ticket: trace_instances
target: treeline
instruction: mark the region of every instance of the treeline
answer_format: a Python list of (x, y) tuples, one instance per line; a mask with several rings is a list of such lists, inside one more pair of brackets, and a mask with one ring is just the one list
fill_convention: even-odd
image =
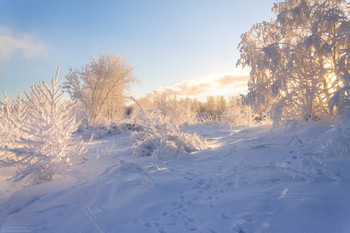
[[(196, 98), (183, 97), (179, 97), (175, 95), (165, 96), (166, 95), (156, 96), (152, 96), (144, 97), (138, 100), (141, 105), (146, 108), (152, 108), (156, 106), (170, 106), (174, 109), (178, 108), (182, 108), (182, 112), (184, 108), (189, 109), (200, 116), (207, 117), (217, 118), (230, 108), (235, 107), (241, 105), (241, 98), (237, 96), (225, 97), (220, 95), (212, 96), (207, 96), (205, 101), (201, 101)], [(130, 113), (137, 108), (134, 104), (128, 108), (129, 113)]]

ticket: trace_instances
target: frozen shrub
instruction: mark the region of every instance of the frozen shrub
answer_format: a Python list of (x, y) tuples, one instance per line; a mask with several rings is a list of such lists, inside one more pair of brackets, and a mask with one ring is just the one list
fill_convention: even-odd
[(190, 152), (195, 150), (199, 150), (207, 148), (207, 144), (206, 141), (195, 134), (190, 134), (182, 132), (179, 128), (171, 114), (164, 109), (159, 108), (154, 110), (149, 110), (145, 113), (140, 105), (135, 101), (139, 105), (140, 111), (137, 117), (135, 117), (135, 125), (142, 125), (142, 131), (134, 132), (131, 139), (134, 141), (133, 150), (133, 155), (140, 156), (151, 156), (159, 158), (160, 157), (177, 156), (184, 152)]
[(318, 148), (321, 148), (323, 153), (328, 157), (329, 156), (333, 157), (344, 156), (350, 156), (350, 114), (349, 112), (342, 116), (344, 117), (334, 126), (334, 128), (325, 134), (323, 138), (322, 145)]
[(179, 153), (183, 152), (182, 148), (177, 147), (175, 143), (172, 141), (165, 141), (153, 136), (142, 134), (142, 137), (139, 133), (138, 136), (133, 139), (139, 138), (135, 142), (134, 147), (132, 153), (133, 156), (151, 156), (156, 158), (165, 157), (175, 157), (179, 155)]
[(0, 147), (7, 146), (11, 148), (22, 135), (24, 133), (20, 130), (22, 122), (24, 122), (27, 116), (27, 106), (23, 102), (21, 95), (18, 96), (16, 101), (10, 100), (5, 91), (3, 101), (4, 102), (0, 101)]
[[(5, 144), (1, 144), (0, 151), (0, 166), (14, 166), (18, 167), (18, 172), (12, 180), (17, 181), (27, 178), (36, 184), (51, 180), (56, 171), (61, 170), (68, 164), (72, 163), (83, 151), (84, 147), (81, 138), (72, 136), (73, 132), (77, 130), (79, 122), (77, 122), (71, 110), (74, 106), (71, 102), (62, 100), (63, 92), (61, 91), (62, 86), (58, 80), (59, 68), (56, 77), (48, 84), (42, 81), (37, 85), (33, 85), (28, 94), (26, 93), (26, 99), (22, 100), (20, 96), (15, 107), (9, 108), (13, 105), (5, 97), (3, 106), (7, 107), (6, 114), (2, 114), (1, 123), (11, 125), (1, 132), (2, 137), (8, 136), (10, 141)], [(14, 126), (10, 126), (14, 124), (18, 130), (13, 134)]]

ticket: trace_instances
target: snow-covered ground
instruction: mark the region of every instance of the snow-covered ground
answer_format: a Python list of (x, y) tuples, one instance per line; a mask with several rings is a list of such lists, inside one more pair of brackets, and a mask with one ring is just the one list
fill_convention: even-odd
[(210, 149), (184, 154), (176, 158), (155, 159), (148, 157), (130, 157), (131, 145), (128, 132), (106, 136), (91, 143), (85, 156), (89, 160), (55, 177), (55, 181), (27, 187), (5, 181), (11, 172), (3, 169), (0, 173), (0, 232), (143, 232), (175, 233), (190, 232), (222, 233), (227, 232), (248, 233), (252, 232), (301, 233), (323, 233), (350, 232), (350, 159), (346, 157), (326, 157), (322, 149), (324, 135), (332, 127), (327, 123), (316, 123), (294, 122), (283, 128), (273, 130), (270, 126), (244, 127), (234, 127), (231, 132), (229, 125), (217, 124), (188, 126), (187, 131), (196, 132), (207, 139)]

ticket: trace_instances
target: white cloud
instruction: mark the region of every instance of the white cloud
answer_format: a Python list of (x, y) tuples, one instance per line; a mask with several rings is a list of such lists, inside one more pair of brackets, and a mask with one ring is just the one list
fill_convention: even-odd
[(227, 75), (212, 75), (205, 77), (198, 78), (193, 80), (188, 80), (175, 84), (171, 86), (163, 87), (149, 93), (148, 92), (148, 96), (157, 95), (162, 95), (175, 94), (179, 96), (184, 96), (195, 97), (207, 94), (216, 93), (214, 92), (220, 93), (220, 91), (226, 91), (232, 89), (232, 93), (235, 90), (241, 90), (246, 87), (248, 82), (249, 76), (245, 75), (231, 75), (225, 74)]
[(34, 34), (22, 33), (15, 32), (4, 27), (0, 27), (0, 58), (8, 59), (16, 53), (18, 53), (25, 57), (31, 58), (34, 57), (42, 56), (46, 54), (46, 48), (43, 42), (37, 40), (36, 36)]

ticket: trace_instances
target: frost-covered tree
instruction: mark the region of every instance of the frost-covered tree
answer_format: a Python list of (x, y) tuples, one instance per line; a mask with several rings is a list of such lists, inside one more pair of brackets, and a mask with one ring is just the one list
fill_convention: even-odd
[(18, 172), (12, 180), (17, 181), (26, 178), (35, 184), (52, 180), (54, 174), (62, 169), (69, 164), (83, 152), (84, 146), (80, 137), (72, 136), (73, 132), (77, 130), (79, 122), (77, 122), (72, 112), (74, 105), (71, 101), (63, 101), (62, 85), (58, 79), (59, 68), (56, 77), (48, 84), (42, 81), (38, 84), (31, 87), (29, 93), (25, 93), (26, 97), (24, 100), (19, 96), (16, 102), (11, 101), (5, 96), (2, 106), (3, 105), (0, 123), (3, 127), (0, 135), (1, 139), (8, 138), (7, 141), (0, 141), (0, 165), (7, 167), (13, 166), (18, 168)]
[(247, 66), (251, 67), (250, 79), (248, 85), (248, 93), (244, 100), (253, 106), (256, 111), (269, 111), (277, 123), (283, 120), (292, 119), (316, 120), (328, 115), (330, 111), (329, 100), (331, 94), (340, 87), (340, 81), (337, 77), (338, 64), (342, 57), (341, 52), (342, 47), (338, 39), (339, 30), (347, 19), (347, 1), (343, 0), (288, 0), (274, 4), (272, 10), (277, 15), (276, 19), (254, 25), (250, 31), (245, 33), (241, 37), (242, 41), (239, 45), (241, 55), (237, 65)]
[(350, 20), (342, 24), (338, 34), (338, 42), (341, 47), (341, 57), (338, 63), (338, 70), (337, 74), (340, 78), (341, 86), (333, 95), (330, 102), (331, 106), (331, 110), (341, 115), (341, 119), (339, 123), (336, 128), (336, 134), (331, 136), (332, 137), (328, 146), (333, 154), (343, 155), (350, 156)]
[(11, 100), (7, 95), (5, 91), (4, 93), (3, 101), (0, 101), (0, 147), (8, 146), (12, 146), (21, 137), (23, 133), (21, 130), (22, 121), (23, 123), (27, 117), (27, 106), (23, 103), (23, 99), (20, 93), (15, 101)]
[(125, 102), (125, 93), (132, 82), (133, 84), (136, 80), (133, 76), (133, 68), (129, 66), (123, 57), (115, 55), (102, 55), (97, 58), (90, 58), (90, 63), (84, 66), (79, 70), (70, 68), (69, 72), (66, 76), (65, 88), (71, 96), (73, 100), (79, 102), (82, 108), (89, 125), (93, 126), (102, 121), (106, 121), (110, 120), (114, 117), (120, 116), (123, 112), (123, 106)]
[(350, 117), (349, 113), (350, 105), (350, 20), (342, 24), (338, 34), (338, 42), (341, 48), (340, 53), (341, 54), (338, 63), (337, 75), (340, 77), (341, 87), (336, 91), (332, 97), (330, 102), (331, 104), (332, 110), (344, 115), (344, 114)]

